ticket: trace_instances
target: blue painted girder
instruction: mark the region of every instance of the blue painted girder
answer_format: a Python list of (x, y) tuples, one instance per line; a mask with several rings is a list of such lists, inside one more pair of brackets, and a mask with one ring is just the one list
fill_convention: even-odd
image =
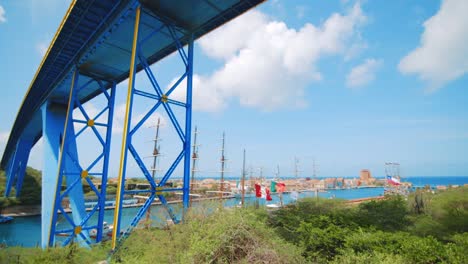
[[(86, 76), (93, 77), (107, 82), (107, 88), (111, 88), (111, 83), (119, 83), (128, 78), (131, 44), (133, 29), (134, 13), (132, 9), (137, 1), (133, 0), (76, 0), (72, 4), (60, 26), (32, 82), (19, 110), (8, 141), (0, 164), (0, 168), (4, 170), (12, 157), (19, 140), (25, 134), (35, 142), (41, 137), (42, 125), (40, 108), (46, 101), (66, 104), (69, 90), (72, 70), (77, 64), (82, 75), (79, 86), (90, 80)], [(174, 25), (177, 29), (175, 33), (176, 37), (182, 45), (186, 45), (192, 33), (195, 40), (265, 0), (140, 0), (143, 7), (142, 18), (141, 35), (146, 36), (151, 32), (161, 26), (160, 19)], [(177, 46), (167, 29), (148, 39), (142, 49), (144, 55), (150, 65), (160, 60), (177, 50)], [(79, 102), (84, 103), (101, 93), (99, 85), (90, 85), (80, 95)], [(137, 71), (142, 70), (143, 66), (139, 63), (136, 67)]]

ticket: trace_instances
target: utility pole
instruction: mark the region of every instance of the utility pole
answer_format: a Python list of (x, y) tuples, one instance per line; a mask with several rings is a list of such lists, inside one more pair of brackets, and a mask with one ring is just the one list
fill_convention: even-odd
[[(152, 172), (152, 178), (153, 180), (155, 179), (157, 168), (156, 170), (158, 156), (160, 155), (159, 146), (159, 144), (158, 144), (160, 140), (159, 137), (160, 119), (159, 117), (157, 122), (156, 129), (156, 133), (154, 141), (153, 153), (152, 154), (153, 158), (153, 162), (151, 170)], [(151, 210), (151, 206), (149, 206), (149, 207), (146, 214), (146, 219), (147, 227), (149, 228), (150, 225), (149, 220), (150, 222)], [(153, 202), (152, 200), (151, 203)]]
[(192, 154), (192, 169), (191, 174), (190, 196), (190, 206), (192, 206), (192, 201), (193, 195), (192, 195), (194, 191), (195, 179), (196, 166), (198, 158), (198, 153), (197, 136), (198, 132), (197, 130), (197, 126), (195, 126), (194, 135), (194, 139), (192, 149), (193, 147)]

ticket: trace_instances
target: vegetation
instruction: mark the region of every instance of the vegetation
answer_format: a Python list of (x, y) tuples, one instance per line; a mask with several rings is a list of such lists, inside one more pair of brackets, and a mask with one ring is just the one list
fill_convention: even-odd
[[(301, 248), (302, 254), (310, 263), (365, 263), (468, 263), (468, 220), (468, 187), (463, 187), (435, 194), (418, 192), (409, 197), (407, 202), (401, 197), (390, 197), (386, 200), (376, 201), (361, 204), (355, 208), (347, 207), (340, 201), (305, 199), (276, 212), (269, 218), (269, 224), (277, 230), (285, 240)], [(414, 209), (417, 199), (422, 199), (426, 201), (423, 208)]]
[[(41, 202), (41, 178), (42, 180), (41, 172), (30, 167), (27, 167), (24, 178), (22, 189), (19, 198), (11, 198), (16, 196), (16, 191), (14, 187), (12, 188), (10, 198), (1, 197), (0, 200), (0, 213), (3, 208), (8, 206), (15, 205), (39, 205)], [(6, 182), (6, 177), (4, 171), (0, 171), (0, 195), (3, 196), (5, 192)]]
[[(392, 263), (468, 263), (468, 238), (467, 225), (468, 187), (463, 187), (434, 194), (422, 191), (412, 195), (406, 200), (400, 197), (390, 197), (385, 200), (363, 203), (357, 206), (349, 206), (338, 200), (314, 199), (304, 199), (271, 213), (258, 209), (218, 209), (217, 203), (191, 210), (185, 223), (161, 229), (137, 229), (120, 246), (112, 256), (111, 263)], [(0, 263), (57, 263), (96, 263), (107, 258), (110, 246), (105, 243), (88, 250), (72, 246), (61, 249), (51, 249), (44, 252), (38, 249), (9, 248), (0, 250)]]

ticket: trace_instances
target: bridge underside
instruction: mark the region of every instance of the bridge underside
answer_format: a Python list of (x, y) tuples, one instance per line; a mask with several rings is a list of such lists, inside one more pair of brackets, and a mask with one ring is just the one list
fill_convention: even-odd
[[(107, 0), (93, 1), (77, 0), (72, 3), (49, 48), (31, 84), (16, 118), (0, 165), (6, 172), (7, 177), (6, 196), (10, 195), (13, 188), (20, 194), (26, 167), (31, 149), (42, 137), (44, 142), (44, 166), (42, 182), (42, 247), (54, 246), (58, 240), (62, 246), (77, 240), (84, 246), (104, 239), (104, 214), (109, 166), (110, 146), (114, 113), (116, 85), (129, 78), (121, 149), (113, 233), (113, 248), (117, 247), (117, 238), (123, 237), (135, 227), (156, 198), (162, 202), (175, 222), (181, 219), (171, 211), (164, 196), (165, 192), (182, 192), (184, 209), (189, 206), (189, 185), (192, 101), (193, 49), (195, 40), (253, 7), (264, 0), (157, 0)], [(133, 144), (135, 134), (158, 109), (166, 114), (180, 142), (180, 152), (161, 179), (155, 180)], [(184, 70), (173, 85), (165, 89), (161, 87), (150, 66), (176, 51)], [(125, 230), (121, 232), (122, 202), (123, 196), (143, 193), (149, 197)], [(134, 160), (150, 187), (150, 191), (125, 190), (128, 159)], [(84, 162), (82, 156), (91, 154), (79, 152), (79, 141), (86, 133), (96, 140), (98, 151), (92, 155), (91, 161)], [(132, 123), (133, 103), (138, 96), (152, 101), (152, 105), (139, 121)], [(183, 159), (183, 186), (179, 188), (166, 187), (166, 183)], [(97, 198), (97, 204), (89, 211), (85, 210), (84, 185), (88, 186)], [(105, 103), (96, 113), (87, 112), (83, 104), (97, 97), (101, 97)], [(135, 81), (135, 74), (143, 70), (151, 85), (148, 90), (141, 89)], [(184, 89), (185, 101), (178, 101), (170, 96), (177, 89)], [(92, 181), (92, 177), (100, 179), (100, 186)], [(178, 108), (183, 115), (176, 115), (174, 108)]]

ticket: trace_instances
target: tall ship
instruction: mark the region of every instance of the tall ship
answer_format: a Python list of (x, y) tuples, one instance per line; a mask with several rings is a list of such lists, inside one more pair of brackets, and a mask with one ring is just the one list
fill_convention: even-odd
[(402, 178), (400, 174), (400, 164), (397, 162), (386, 162), (385, 164), (386, 184), (385, 182), (384, 194), (387, 195), (400, 195), (407, 196), (409, 192), (409, 186), (402, 181)]

